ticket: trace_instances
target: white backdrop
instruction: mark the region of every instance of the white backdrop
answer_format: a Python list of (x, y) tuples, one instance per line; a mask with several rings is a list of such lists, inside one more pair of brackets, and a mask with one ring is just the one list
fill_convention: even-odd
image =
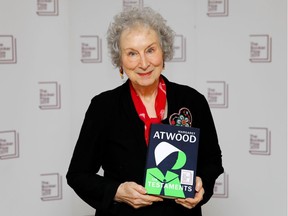
[(216, 125), (222, 150), (225, 173), (219, 177), (215, 185), (215, 193), (210, 202), (203, 207), (205, 216), (287, 216), (287, 32), (287, 3), (283, 0), (246, 0), (242, 1), (230, 0), (102, 0), (25, 0), (0, 0), (0, 172), (0, 216), (28, 215), (57, 216), (63, 215), (80, 216), (94, 215), (94, 210), (77, 197), (71, 188), (67, 187), (65, 176), (85, 112), (93, 95), (122, 84), (118, 71), (111, 64), (107, 52), (105, 34), (114, 14), (131, 6), (150, 6), (160, 12), (176, 32), (175, 55), (172, 61), (167, 63), (164, 73), (170, 80), (192, 86), (205, 95), (210, 105)]

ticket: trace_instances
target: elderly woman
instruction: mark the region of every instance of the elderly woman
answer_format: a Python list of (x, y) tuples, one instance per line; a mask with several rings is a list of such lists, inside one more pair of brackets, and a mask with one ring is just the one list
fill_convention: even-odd
[[(148, 8), (143, 8), (122, 12), (114, 17), (114, 22), (109, 26), (107, 38), (113, 64), (118, 67), (121, 77), (125, 73), (129, 79), (124, 84), (114, 89), (101, 93), (93, 98), (87, 111), (73, 155), (67, 175), (67, 182), (85, 202), (96, 209), (96, 216), (105, 216), (120, 215), (124, 216), (135, 215), (162, 215), (201, 216), (201, 207), (212, 197), (215, 180), (223, 172), (221, 154), (216, 132), (211, 113), (205, 98), (193, 88), (168, 81), (162, 74), (166, 60), (170, 60), (173, 56), (173, 46), (174, 34), (161, 15)], [(194, 198), (179, 199), (167, 199), (147, 194), (143, 186), (144, 180), (144, 172), (150, 125), (154, 123), (173, 124), (184, 112), (189, 117), (181, 126), (197, 127), (201, 130), (197, 168), (196, 187), (196, 194)], [(101, 166), (104, 171), (104, 175), (97, 175)]]

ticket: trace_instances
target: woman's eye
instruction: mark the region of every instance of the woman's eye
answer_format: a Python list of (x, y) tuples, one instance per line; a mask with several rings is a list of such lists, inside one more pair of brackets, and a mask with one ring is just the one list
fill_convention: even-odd
[(134, 52), (129, 52), (128, 55), (129, 56), (134, 57), (132, 56), (136, 56), (136, 53)]
[(153, 53), (154, 52), (154, 48), (150, 48), (146, 51), (149, 53)]

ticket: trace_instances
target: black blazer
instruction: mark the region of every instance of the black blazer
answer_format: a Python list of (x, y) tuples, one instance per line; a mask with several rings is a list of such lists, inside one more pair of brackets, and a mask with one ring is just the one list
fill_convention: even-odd
[[(209, 200), (213, 194), (214, 183), (217, 178), (223, 171), (221, 153), (213, 120), (208, 104), (204, 96), (191, 87), (185, 86), (170, 82), (163, 76), (166, 85), (168, 108), (168, 117), (162, 122), (169, 125), (169, 117), (184, 107), (189, 109), (192, 115), (192, 126), (200, 128), (200, 137), (198, 161), (197, 176), (201, 177), (205, 191), (204, 198), (197, 207), (189, 210), (171, 200), (155, 203), (151, 206), (138, 209), (137, 210), (123, 203), (118, 203), (113, 200), (118, 187), (122, 182), (129, 181), (133, 181), (143, 185), (144, 171), (147, 148), (144, 137), (144, 124), (138, 116), (136, 111), (130, 94), (129, 81), (114, 89), (101, 93), (93, 98), (85, 116), (78, 140), (75, 147), (67, 175), (67, 182), (84, 201), (96, 209), (96, 215), (99, 216), (121, 215), (125, 216), (132, 215), (180, 215), (201, 216), (201, 206)], [(104, 176), (96, 175), (101, 166), (104, 171)]]

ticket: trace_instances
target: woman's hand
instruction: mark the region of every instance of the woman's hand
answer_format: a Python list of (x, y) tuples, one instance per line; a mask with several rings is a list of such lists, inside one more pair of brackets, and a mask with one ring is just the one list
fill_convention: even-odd
[(202, 187), (202, 182), (201, 178), (197, 176), (196, 178), (196, 182), (195, 191), (196, 191), (195, 196), (194, 198), (190, 198), (182, 199), (181, 198), (175, 199), (175, 202), (182, 205), (183, 206), (190, 209), (194, 208), (203, 198), (204, 192), (205, 192), (203, 186)]
[(134, 182), (124, 182), (118, 187), (114, 200), (118, 202), (122, 202), (126, 203), (135, 208), (135, 209), (153, 204), (153, 202), (163, 201), (163, 199), (159, 197), (148, 195), (147, 196), (146, 191), (144, 187)]

